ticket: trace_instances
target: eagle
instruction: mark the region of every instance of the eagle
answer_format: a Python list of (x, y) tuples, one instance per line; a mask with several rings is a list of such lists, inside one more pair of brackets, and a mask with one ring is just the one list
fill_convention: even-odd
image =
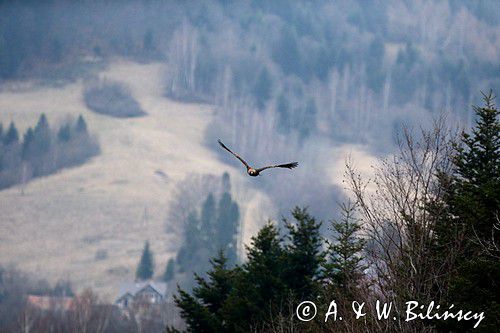
[(273, 165), (266, 166), (261, 168), (254, 168), (248, 165), (248, 163), (244, 160), (237, 154), (232, 151), (226, 146), (224, 145), (220, 139), (219, 138), (218, 142), (222, 148), (223, 148), (229, 152), (233, 155), (244, 164), (247, 170), (248, 175), (254, 177), (259, 176), (260, 172), (267, 169), (274, 168), (285, 168), (292, 169), (298, 166), (298, 162), (293, 162), (285, 164)]

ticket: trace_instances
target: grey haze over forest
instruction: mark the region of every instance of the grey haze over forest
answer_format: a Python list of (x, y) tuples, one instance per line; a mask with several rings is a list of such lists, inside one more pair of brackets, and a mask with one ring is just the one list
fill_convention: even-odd
[[(480, 90), (499, 89), (499, 27), (494, 13), (499, 9), (497, 1), (321, 1), (299, 2), (277, 1), (269, 2), (249, 1), (169, 2), (145, 1), (116, 3), (95, 1), (76, 3), (64, 2), (7, 2), (2, 5), (4, 20), (0, 23), (1, 45), (0, 73), (3, 79), (38, 77), (65, 80), (79, 75), (61, 64), (72, 64), (74, 69), (83, 56), (108, 58), (121, 56), (144, 62), (161, 61), (168, 65), (164, 75), (166, 96), (184, 101), (215, 104), (217, 112), (206, 134), (208, 145), (221, 136), (242, 154), (256, 161), (281, 161), (293, 158), (301, 160), (301, 168), (293, 179), (285, 184), (274, 183), (272, 178), (260, 183), (284, 211), (293, 203), (307, 204), (325, 217), (336, 191), (322, 181), (328, 148), (345, 143), (366, 144), (374, 154), (390, 152), (401, 125), (423, 125), (444, 111), (450, 120), (467, 124), (471, 122), (470, 104), (477, 102)], [(311, 196), (296, 198), (292, 190), (299, 187)]]
[[(203, 144), (211, 153), (202, 157), (217, 159), (217, 166), (233, 167), (245, 174), (241, 165), (217, 145), (218, 138), (255, 165), (298, 160), (300, 164), (296, 170), (274, 170), (252, 181), (242, 180), (232, 183), (233, 198), (241, 207), (252, 194), (237, 192), (246, 187), (265, 195), (266, 210), (276, 217), (287, 213), (293, 205), (309, 206), (311, 213), (320, 218), (332, 218), (336, 204), (344, 198), (340, 180), (331, 178), (342, 173), (339, 169), (350, 150), (362, 149), (369, 156), (385, 156), (393, 152), (397, 136), (403, 125), (418, 127), (427, 125), (444, 113), (450, 123), (465, 127), (473, 123), (471, 105), (480, 103), (481, 91), (500, 91), (500, 29), (497, 14), (500, 9), (499, 1), (395, 1), (188, 1), (58, 1), (4, 1), (0, 6), (0, 91), (8, 91), (16, 83), (31, 81), (44, 87), (67, 87), (76, 82), (83, 82), (87, 106), (106, 104), (106, 97), (95, 87), (105, 87), (137, 109), (137, 116), (130, 122), (146, 123), (151, 111), (134, 100), (128, 88), (112, 81), (100, 81), (99, 75), (119, 59), (141, 64), (160, 64), (161, 96), (179, 103), (213, 108), (213, 112), (202, 129)], [(168, 225), (172, 219), (187, 220), (190, 210), (198, 211), (210, 192), (216, 194), (216, 200), (223, 196), (219, 180), (225, 169), (207, 169), (206, 174), (184, 175), (186, 180), (171, 184), (171, 175), (180, 173), (166, 155), (157, 157), (168, 171), (154, 174), (174, 189), (169, 212), (161, 212), (166, 225), (163, 231), (180, 233), (179, 227)], [(184, 127), (172, 141), (156, 144), (192, 146), (183, 136)], [(97, 136), (102, 147), (108, 144), (93, 124), (103, 118), (91, 118), (88, 130)], [(0, 110), (0, 120), (6, 129), (12, 116)], [(181, 122), (187, 128), (196, 109)], [(125, 135), (115, 142), (121, 143), (131, 140)], [(141, 135), (139, 127), (133, 127), (133, 134)], [(148, 82), (134, 82), (138, 86), (148, 86)], [(113, 127), (103, 120), (105, 131)]]

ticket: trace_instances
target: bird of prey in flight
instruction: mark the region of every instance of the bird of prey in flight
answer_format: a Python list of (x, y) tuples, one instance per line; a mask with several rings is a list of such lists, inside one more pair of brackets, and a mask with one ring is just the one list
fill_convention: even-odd
[(247, 170), (248, 175), (254, 177), (258, 176), (262, 171), (267, 169), (274, 168), (285, 168), (292, 169), (298, 166), (298, 162), (294, 162), (285, 164), (273, 165), (267, 166), (260, 168), (254, 168), (248, 165), (248, 163), (244, 160), (237, 154), (232, 151), (221, 142), (221, 140), (218, 140), (218, 142), (222, 147), (233, 155), (242, 162), (245, 166)]

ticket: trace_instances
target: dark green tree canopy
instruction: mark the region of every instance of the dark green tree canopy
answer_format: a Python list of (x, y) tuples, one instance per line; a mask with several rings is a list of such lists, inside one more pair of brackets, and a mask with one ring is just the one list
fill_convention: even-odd
[(8, 144), (18, 143), (19, 139), (19, 136), (18, 131), (14, 123), (15, 122), (11, 122), (7, 131), (4, 137), (3, 141), (4, 145), (10, 145)]
[(363, 252), (366, 242), (363, 238), (360, 238), (358, 234), (361, 229), (358, 219), (355, 216), (356, 205), (349, 203), (341, 205), (341, 220), (331, 220), (331, 230), (334, 234), (334, 242), (328, 242), (327, 259), (324, 264), (324, 271), (323, 275), (328, 284), (332, 284), (336, 289), (346, 291), (357, 286), (363, 274), (363, 271), (366, 267), (362, 264), (363, 256)]
[(137, 268), (136, 274), (136, 278), (140, 280), (147, 280), (152, 278), (154, 273), (154, 265), (153, 254), (151, 250), (150, 249), (149, 241), (146, 241), (144, 247), (139, 264)]
[[(477, 122), (470, 133), (463, 132), (460, 138), (460, 142), (456, 144), (453, 159), (454, 169), (451, 175), (442, 178), (442, 186), (447, 190), (444, 205), (448, 212), (448, 218), (444, 220), (443, 226), (436, 229), (436, 240), (455, 239), (462, 234), (462, 250), (457, 259), (456, 267), (449, 284), (448, 301), (464, 308), (485, 311), (486, 320), (477, 331), (492, 332), (498, 331), (500, 307), (498, 301), (500, 297), (498, 282), (500, 278), (500, 267), (499, 263), (500, 253), (500, 225), (499, 221), (500, 203), (500, 133), (499, 112), (493, 103), (494, 97), (492, 92), (484, 96), (484, 107), (474, 107)], [(459, 330), (470, 329), (470, 324), (444, 323), (445, 330)]]
[(78, 133), (82, 133), (86, 134), (87, 132), (87, 124), (82, 115), (79, 115), (78, 119), (77, 120), (76, 126), (76, 130)]
[(163, 281), (165, 282), (169, 282), (174, 278), (175, 272), (175, 264), (174, 259), (170, 258), (166, 266), (165, 271), (163, 275)]

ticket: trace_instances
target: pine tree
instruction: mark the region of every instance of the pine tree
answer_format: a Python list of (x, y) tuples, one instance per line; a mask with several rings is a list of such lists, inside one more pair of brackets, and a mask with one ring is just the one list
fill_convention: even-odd
[(225, 317), (235, 332), (246, 332), (251, 331), (251, 326), (267, 321), (285, 307), (289, 293), (284, 279), (285, 275), (286, 259), (282, 244), (283, 240), (279, 235), (279, 230), (269, 221), (252, 239), (250, 245), (247, 249), (247, 262), (242, 266), (242, 270), (234, 280), (233, 290), (229, 296), (224, 307)]
[(31, 163), (33, 168), (33, 176), (37, 177), (42, 176), (48, 174), (55, 169), (53, 164), (53, 160), (49, 154), (52, 144), (51, 140), (52, 135), (46, 116), (42, 113), (34, 129), (33, 146), (33, 150)]
[[(498, 260), (499, 237), (498, 220), (500, 209), (500, 133), (499, 112), (494, 105), (492, 91), (488, 95), (484, 95), (485, 107), (473, 107), (477, 118), (476, 124), (471, 133), (462, 133), (460, 143), (455, 146), (456, 152), (453, 160), (455, 168), (454, 173), (446, 177), (442, 177), (443, 185), (447, 190), (445, 201), (450, 216), (444, 227), (436, 228), (436, 239), (441, 241), (453, 238), (457, 229), (465, 235), (464, 251), (459, 255), (456, 268), (449, 284), (449, 302), (464, 309), (474, 309), (474, 311), (485, 311), (485, 320), (476, 331), (487, 332), (495, 332), (500, 325), (500, 302), (500, 289), (498, 285), (500, 278), (500, 267)], [(467, 329), (468, 323), (460, 323), (460, 327), (454, 327), (454, 323), (448, 322), (444, 325), (447, 330)]]
[(243, 267), (248, 274), (250, 281), (255, 288), (258, 295), (254, 299), (258, 306), (265, 304), (267, 300), (277, 299), (284, 294), (285, 285), (283, 281), (283, 276), (285, 273), (285, 253), (281, 245), (282, 241), (277, 228), (269, 221), (258, 233), (255, 237), (252, 238), (250, 247), (247, 247), (247, 262)]
[(457, 145), (457, 152), (454, 159), (456, 170), (453, 181), (452, 205), (456, 213), (460, 213), (461, 222), (466, 224), (471, 236), (476, 236), (483, 240), (491, 236), (492, 229), (497, 220), (500, 204), (500, 131), (499, 112), (493, 104), (494, 97), (491, 91), (489, 95), (484, 95), (485, 107), (473, 107), (477, 117), (476, 125), (471, 134), (464, 132), (461, 137), (461, 145)]
[(32, 155), (33, 157), (33, 151), (34, 133), (33, 129), (31, 127), (29, 128), (28, 128), (25, 134), (24, 133), (22, 148), (22, 156), (23, 160), (28, 160)]
[(84, 116), (80, 115), (79, 116), (77, 120), (76, 127), (76, 132), (82, 134), (87, 134), (87, 126), (86, 122), (83, 117)]
[(313, 295), (308, 289), (313, 289), (310, 282), (316, 279), (319, 266), (323, 259), (319, 234), (320, 224), (303, 209), (296, 208), (293, 213), (296, 224), (287, 223), (290, 234), (288, 238), (290, 244), (284, 245), (285, 240), (275, 226), (270, 221), (251, 239), (251, 243), (247, 248), (247, 262), (232, 269), (227, 269), (227, 259), (221, 250), (212, 263), (212, 268), (205, 279), (195, 274), (196, 284), (191, 294), (181, 289), (175, 299), (190, 332), (241, 332), (258, 331), (273, 321), (278, 315), (289, 319), (291, 297), (302, 295), (306, 297)]
[(139, 280), (147, 280), (152, 278), (154, 273), (154, 264), (153, 255), (150, 249), (149, 241), (146, 241), (144, 247), (142, 254), (136, 273), (136, 278)]
[(18, 131), (14, 123), (15, 122), (11, 122), (7, 131), (4, 137), (3, 143), (6, 145), (14, 144), (19, 142), (19, 136)]
[(226, 192), (230, 193), (231, 192), (231, 188), (230, 175), (226, 172), (224, 172), (222, 176), (222, 192)]
[(163, 281), (165, 282), (169, 282), (174, 278), (175, 272), (175, 263), (173, 259), (171, 257), (168, 262), (166, 266), (165, 271), (163, 275)]
[(237, 259), (237, 242), (236, 238), (238, 230), (239, 216), (239, 209), (237, 203), (233, 201), (231, 195), (227, 192), (222, 194), (217, 207), (217, 227), (216, 238), (217, 246), (224, 251), (228, 259), (228, 264), (235, 264)]
[(46, 116), (42, 113), (35, 127), (34, 132), (34, 139), (38, 152), (42, 154), (47, 152), (50, 150), (51, 142), (51, 133), (49, 125)]
[(216, 206), (214, 197), (211, 192), (207, 197), (202, 206), (201, 213), (201, 218), (200, 231), (208, 250), (208, 257), (215, 255), (216, 248), (216, 244), (214, 244), (214, 240), (216, 235)]
[[(191, 212), (188, 216), (185, 222), (183, 236), (185, 240), (177, 255), (177, 263), (179, 272), (185, 272), (192, 271), (202, 275), (209, 269), (207, 257), (209, 258), (216, 255), (217, 251), (223, 250), (228, 259), (228, 263), (231, 265), (235, 264), (237, 260), (237, 241), (236, 237), (239, 223), (239, 209), (237, 203), (233, 201), (229, 192), (224, 192), (217, 201), (212, 193), (209, 194), (202, 204), (200, 217), (196, 212)], [(229, 190), (230, 188), (229, 174), (224, 174), (222, 178), (222, 188)]]
[(177, 255), (177, 262), (179, 266), (179, 272), (187, 272), (191, 270), (197, 271), (197, 267), (196, 263), (199, 259), (196, 255), (199, 250), (204, 250), (203, 245), (203, 238), (200, 232), (200, 223), (196, 213), (192, 211), (188, 216), (185, 223), (184, 234), (184, 243)]
[(60, 127), (57, 136), (59, 142), (66, 142), (70, 141), (71, 137), (71, 128), (68, 122)]
[(362, 254), (366, 241), (358, 236), (361, 227), (358, 220), (354, 217), (356, 206), (350, 202), (341, 206), (341, 212), (342, 216), (340, 221), (332, 220), (331, 225), (331, 229), (335, 234), (333, 243), (329, 243), (327, 254), (327, 261), (323, 264), (324, 270), (323, 275), (326, 281), (332, 285), (337, 290), (342, 290), (347, 291), (359, 285), (359, 281), (363, 274), (365, 268), (362, 264), (363, 258)]
[(197, 284), (191, 295), (180, 288), (178, 290), (178, 295), (174, 296), (174, 300), (181, 311), (181, 316), (185, 321), (188, 327), (188, 332), (232, 332), (228, 327), (227, 322), (223, 318), (224, 314), (222, 310), (228, 296), (232, 290), (233, 280), (237, 270), (228, 270), (226, 266), (227, 260), (221, 250), (217, 256), (211, 261), (212, 269), (207, 274), (207, 279), (201, 277), (196, 275), (195, 277)]
[(321, 222), (317, 222), (315, 218), (310, 215), (305, 208), (295, 207), (292, 213), (295, 223), (284, 220), (285, 225), (289, 232), (289, 237), (290, 244), (286, 246), (287, 259), (286, 274), (286, 279), (288, 286), (298, 298), (308, 298), (314, 295), (318, 290), (318, 279), (321, 266), (324, 259), (324, 254), (322, 250), (322, 239), (319, 231), (321, 226)]

